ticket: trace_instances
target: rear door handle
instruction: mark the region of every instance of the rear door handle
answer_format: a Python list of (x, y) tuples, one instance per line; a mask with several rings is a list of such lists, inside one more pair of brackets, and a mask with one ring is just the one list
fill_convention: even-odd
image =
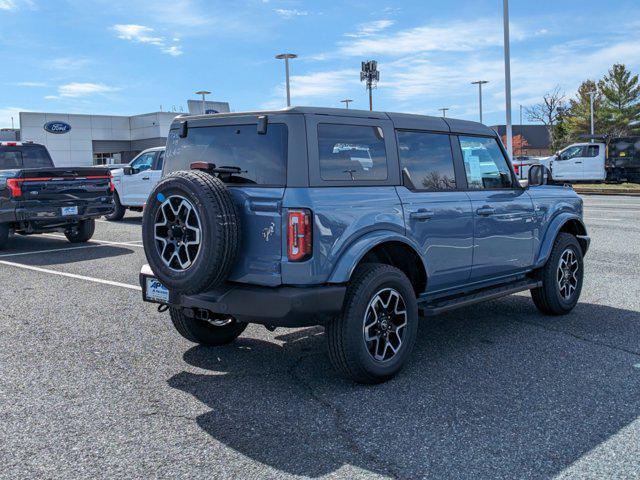
[(431, 210), (425, 209), (420, 209), (416, 211), (411, 213), (410, 214), (410, 218), (416, 220), (421, 221), (426, 220), (432, 218), (435, 214), (435, 212)]
[(143, 177), (142, 180), (148, 180), (151, 178), (147, 176), (145, 177)]
[(582, 164), (582, 161), (576, 161), (575, 164)]
[(495, 213), (495, 209), (491, 207), (487, 206), (483, 206), (485, 207), (478, 208), (476, 211), (477, 216), (478, 215), (485, 216), (489, 216), (494, 214)]

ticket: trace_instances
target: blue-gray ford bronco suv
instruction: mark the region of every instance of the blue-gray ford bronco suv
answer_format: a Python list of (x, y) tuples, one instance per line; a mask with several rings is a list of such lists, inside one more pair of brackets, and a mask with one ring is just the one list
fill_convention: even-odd
[(250, 322), (275, 327), (325, 326), (330, 362), (342, 374), (361, 383), (377, 383), (393, 377), (408, 359), (416, 339), (419, 313), (427, 316), (529, 289), (535, 305), (546, 315), (567, 314), (578, 302), (583, 280), (583, 258), (589, 246), (580, 197), (569, 187), (544, 185), (547, 172), (543, 166), (532, 167), (527, 188), (520, 185), (496, 132), (476, 122), (405, 114), (336, 109), (294, 107), (279, 111), (177, 117), (170, 130), (162, 179), (148, 198), (143, 217), (143, 238), (148, 263), (139, 274), (144, 298), (168, 311), (176, 330), (188, 340), (205, 345), (225, 345), (239, 336)]

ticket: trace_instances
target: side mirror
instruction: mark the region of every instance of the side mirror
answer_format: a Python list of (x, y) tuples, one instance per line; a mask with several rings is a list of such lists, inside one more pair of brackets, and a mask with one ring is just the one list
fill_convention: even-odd
[(539, 164), (534, 164), (529, 167), (528, 174), (528, 187), (540, 186), (546, 184), (549, 177), (549, 171), (545, 165)]

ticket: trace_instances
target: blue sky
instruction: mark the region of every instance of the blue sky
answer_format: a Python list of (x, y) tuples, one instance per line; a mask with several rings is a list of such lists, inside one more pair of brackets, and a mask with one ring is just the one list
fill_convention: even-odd
[[(399, 2), (370, 0), (309, 2), (292, 0), (54, 0), (0, 0), (0, 53), (3, 74), (0, 78), (0, 127), (10, 126), (10, 117), (22, 110), (106, 114), (136, 114), (182, 106), (198, 88), (214, 91), (210, 99), (230, 101), (232, 111), (281, 107), (284, 103), (283, 65), (273, 55), (290, 50), (301, 56), (292, 63), (292, 103), (300, 105), (341, 106), (339, 99), (354, 98), (353, 108), (367, 108), (367, 95), (358, 78), (361, 60), (378, 59), (382, 78), (374, 95), (375, 109), (438, 115), (438, 108), (449, 107), (448, 116), (477, 120), (477, 89), (469, 83), (479, 78), (491, 81), (485, 88), (485, 124), (504, 123), (504, 96), (501, 0), (447, 1), (409, 0)], [(517, 123), (519, 104), (530, 105), (558, 84), (570, 97), (583, 79), (601, 77), (614, 62), (625, 63), (636, 72), (640, 71), (640, 4), (636, 1), (511, 0), (512, 68), (514, 118)]]

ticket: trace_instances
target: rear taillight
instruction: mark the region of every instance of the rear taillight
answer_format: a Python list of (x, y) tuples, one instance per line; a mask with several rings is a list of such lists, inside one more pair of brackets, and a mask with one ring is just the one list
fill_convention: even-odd
[(115, 186), (113, 182), (113, 176), (111, 172), (110, 172), (108, 176), (109, 180), (109, 189), (110, 193), (114, 193), (115, 189)]
[(306, 209), (297, 209), (288, 211), (287, 241), (288, 249), (287, 254), (289, 261), (302, 261), (308, 259), (312, 254), (312, 234), (313, 224), (311, 211)]
[(513, 165), (515, 173), (518, 174), (519, 174), (519, 167), (521, 167), (517, 164), (515, 164)]
[(22, 196), (21, 185), (23, 181), (23, 179), (10, 178), (6, 180), (7, 188), (8, 188), (11, 196), (14, 197), (20, 197)]

